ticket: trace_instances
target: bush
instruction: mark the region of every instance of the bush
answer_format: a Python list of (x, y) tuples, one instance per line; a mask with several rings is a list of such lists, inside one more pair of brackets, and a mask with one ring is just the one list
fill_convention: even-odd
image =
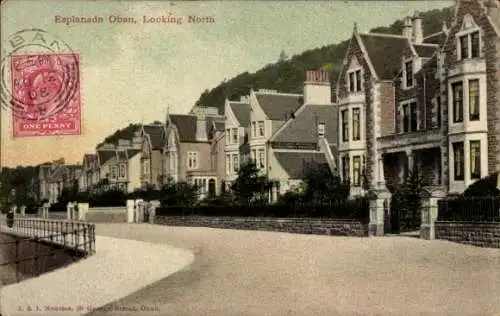
[(438, 202), (438, 220), (449, 221), (500, 221), (500, 191), (497, 187), (497, 183), (499, 174), (495, 173), (477, 181), (469, 186), (463, 193), (457, 196), (444, 199)]

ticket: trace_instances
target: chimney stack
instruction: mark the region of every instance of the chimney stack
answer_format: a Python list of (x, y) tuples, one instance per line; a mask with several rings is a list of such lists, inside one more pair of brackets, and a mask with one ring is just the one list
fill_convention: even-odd
[(412, 26), (412, 22), (410, 17), (406, 17), (404, 21), (403, 30), (403, 36), (404, 36), (411, 40), (413, 35)]
[(421, 44), (423, 42), (423, 38), (422, 21), (419, 11), (415, 11), (414, 15), (412, 19), (412, 42), (417, 44)]
[(196, 110), (196, 114), (197, 118), (196, 123), (196, 139), (199, 141), (207, 141), (208, 139), (207, 131), (206, 116), (205, 110), (201, 108)]
[(306, 80), (304, 84), (304, 104), (315, 104), (320, 105), (331, 104), (331, 84), (329, 80), (328, 72), (321, 70), (310, 70), (306, 72)]

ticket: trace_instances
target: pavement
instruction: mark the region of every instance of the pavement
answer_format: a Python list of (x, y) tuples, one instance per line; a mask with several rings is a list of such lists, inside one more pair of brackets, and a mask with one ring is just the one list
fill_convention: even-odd
[(164, 244), (137, 241), (110, 237), (96, 236), (96, 254), (65, 267), (19, 283), (0, 288), (0, 313), (4, 316), (45, 315), (50, 316), (83, 315), (101, 306), (127, 296), (152, 283), (165, 278), (193, 262), (194, 257), (191, 252)]
[[(408, 237), (357, 238), (305, 235), (269, 232), (183, 227), (173, 227), (144, 224), (96, 224), (97, 252), (95, 256), (49, 274), (2, 289), (2, 316), (6, 304), (10, 311), (18, 306), (71, 307), (84, 306), (84, 311), (99, 307), (86, 316), (141, 315), (195, 316), (200, 315), (229, 316), (340, 315), (500, 315), (500, 249), (480, 248), (437, 240), (429, 241)], [(51, 311), (31, 312), (23, 315), (66, 315), (62, 312)]]
[[(338, 315), (478, 315), (485, 316), (500, 315), (500, 249), (481, 248), (438, 240), (428, 241), (411, 237), (349, 238), (253, 231), (147, 225), (99, 224), (96, 228), (96, 234), (166, 244), (190, 250), (195, 256), (195, 262), (176, 273), (105, 307), (102, 311), (95, 311), (87, 316), (136, 315), (160, 315), (185, 316), (204, 315), (227, 316)], [(135, 310), (142, 306), (156, 310), (148, 313), (127, 312), (126, 309)]]

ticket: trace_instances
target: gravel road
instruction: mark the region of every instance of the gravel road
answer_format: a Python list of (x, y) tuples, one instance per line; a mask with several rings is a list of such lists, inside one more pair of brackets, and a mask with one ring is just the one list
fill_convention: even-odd
[(201, 228), (154, 226), (146, 224), (131, 225), (123, 224), (97, 224), (95, 233), (100, 235), (162, 243), (191, 250), (197, 256), (193, 264), (173, 275), (89, 315), (160, 315), (193, 316), (204, 315), (237, 316), (328, 315), (492, 315), (500, 313), (500, 249), (477, 248), (444, 241), (428, 241), (406, 237), (360, 238), (336, 237), (249, 231), (224, 230)]

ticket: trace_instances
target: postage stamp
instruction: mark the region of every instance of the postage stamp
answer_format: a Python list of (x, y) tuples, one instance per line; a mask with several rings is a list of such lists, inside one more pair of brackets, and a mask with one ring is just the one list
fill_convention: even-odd
[(81, 104), (78, 81), (79, 54), (56, 53), (49, 54), (11, 55), (11, 71), (12, 97), (11, 101), (13, 126), (14, 137), (52, 135), (78, 135), (81, 131)]
[(25, 29), (11, 35), (5, 45), (7, 49), (1, 62), (1, 68), (0, 99), (3, 109), (8, 111), (12, 117), (12, 137), (50, 136), (65, 135), (81, 135), (82, 129), (82, 108), (80, 86), (80, 55), (72, 50), (65, 42), (52, 34), (40, 29)]

